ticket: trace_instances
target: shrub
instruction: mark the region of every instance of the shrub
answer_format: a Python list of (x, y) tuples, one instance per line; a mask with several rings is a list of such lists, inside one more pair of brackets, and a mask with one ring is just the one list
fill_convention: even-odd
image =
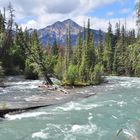
[(78, 76), (78, 67), (76, 65), (72, 65), (72, 64), (68, 67), (68, 71), (66, 73), (66, 79), (71, 86), (74, 85), (76, 80), (77, 80)]
[(39, 68), (37, 64), (35, 63), (30, 63), (26, 62), (25, 73), (25, 78), (28, 79), (35, 80), (39, 78)]
[(96, 85), (100, 84), (102, 82), (103, 78), (102, 79), (103, 70), (103, 66), (99, 64), (96, 64), (94, 70), (93, 74), (92, 75), (92, 83)]

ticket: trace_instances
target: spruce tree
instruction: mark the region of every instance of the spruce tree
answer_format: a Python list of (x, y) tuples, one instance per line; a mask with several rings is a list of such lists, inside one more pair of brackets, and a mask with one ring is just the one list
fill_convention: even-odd
[(26, 60), (26, 64), (25, 75), (27, 79), (38, 79), (39, 74), (40, 70), (39, 64), (43, 63), (42, 62), (42, 56), (39, 44), (38, 35), (37, 37), (37, 33), (38, 32), (34, 31), (31, 39), (31, 46), (29, 54)]
[(105, 44), (104, 53), (103, 58), (104, 62), (104, 66), (107, 73), (111, 74), (113, 65), (113, 57), (114, 53), (113, 46), (113, 39), (112, 26), (110, 22), (109, 24), (108, 31), (106, 35)]
[(74, 64), (75, 64), (79, 67), (80, 67), (82, 60), (82, 56), (83, 46), (82, 35), (81, 31), (79, 31), (77, 39), (77, 43), (74, 54), (75, 59), (74, 60)]
[(52, 47), (51, 51), (52, 49), (52, 55), (54, 56), (58, 56), (58, 47), (56, 39), (55, 39), (53, 43)]
[(97, 63), (102, 64), (103, 64), (103, 53), (104, 48), (103, 44), (104, 46), (103, 41), (103, 37), (102, 32), (103, 31), (99, 30), (99, 38), (97, 50), (97, 54), (98, 58)]
[(114, 68), (114, 72), (118, 75), (122, 75), (126, 73), (126, 66), (125, 68), (126, 59), (128, 59), (127, 57), (127, 53), (126, 51), (127, 47), (128, 43), (127, 45), (127, 40), (126, 33), (124, 25), (122, 25), (120, 36), (120, 38), (117, 42), (115, 50), (114, 61), (114, 66), (113, 64)]
[(66, 42), (65, 55), (65, 66), (66, 72), (71, 62), (72, 54), (73, 53), (72, 50), (71, 42), (71, 38), (70, 25), (68, 29), (67, 28)]
[(88, 18), (88, 23), (86, 31), (86, 36), (85, 45), (83, 49), (83, 53), (82, 60), (79, 72), (80, 72), (80, 76), (82, 81), (87, 82), (91, 80), (90, 75), (91, 72), (93, 72), (96, 60), (95, 50), (94, 46), (93, 33), (91, 29), (90, 28), (90, 21)]

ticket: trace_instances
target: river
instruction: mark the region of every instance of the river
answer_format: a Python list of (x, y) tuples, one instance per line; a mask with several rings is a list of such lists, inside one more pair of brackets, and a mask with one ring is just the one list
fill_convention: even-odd
[[(81, 99), (74, 101), (69, 102), (64, 104), (41, 108), (36, 110), (15, 115), (5, 115), (6, 119), (0, 121), (0, 140), (140, 140), (140, 78), (116, 77), (106, 77), (109, 83), (102, 86), (102, 90), (99, 90), (96, 95), (85, 99)], [(16, 99), (20, 100), (21, 95), (25, 97), (29, 94), (34, 94), (38, 93), (42, 94), (40, 90), (37, 89), (37, 85), (42, 81), (33, 81), (29, 83), (25, 81), (20, 82), (20, 81), (13, 82), (11, 78), (11, 82), (13, 85), (9, 87), (4, 89), (0, 89), (0, 101), (6, 100), (7, 96), (10, 96), (12, 101)], [(92, 87), (93, 91), (98, 87), (94, 86), (96, 87)], [(92, 92), (91, 87), (90, 88), (90, 92)], [(17, 84), (18, 86), (18, 93), (17, 90)]]

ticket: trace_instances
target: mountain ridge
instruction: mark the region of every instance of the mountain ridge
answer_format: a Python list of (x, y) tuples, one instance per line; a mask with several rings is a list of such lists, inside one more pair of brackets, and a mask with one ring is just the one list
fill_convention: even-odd
[[(51, 25), (47, 26), (44, 28), (36, 30), (38, 34), (39, 39), (41, 43), (43, 46), (47, 46), (47, 44), (50, 44), (52, 46), (54, 41), (56, 40), (59, 45), (64, 46), (66, 45), (66, 36), (68, 28), (70, 28), (71, 36), (71, 42), (72, 46), (75, 46), (76, 44), (76, 40), (79, 33), (80, 31), (83, 35), (83, 27), (77, 24), (77, 23), (70, 19), (67, 19), (63, 21), (58, 21)], [(99, 30), (91, 29), (93, 31), (95, 43), (96, 45), (99, 39)], [(103, 33), (102, 31), (103, 36), (105, 35), (104, 31)], [(31, 33), (31, 29), (33, 31), (31, 28), (30, 31)]]

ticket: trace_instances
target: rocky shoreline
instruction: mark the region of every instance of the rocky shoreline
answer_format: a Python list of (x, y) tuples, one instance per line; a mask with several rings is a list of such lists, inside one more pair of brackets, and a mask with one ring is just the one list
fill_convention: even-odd
[(90, 87), (90, 89), (86, 87), (84, 88), (79, 88), (69, 89), (69, 93), (67, 94), (64, 93), (60, 91), (52, 91), (46, 90), (46, 94), (38, 94), (29, 96), (25, 98), (21, 101), (22, 100), (11, 101), (8, 99), (4, 101), (0, 101), (0, 117), (3, 118), (4, 118), (6, 114), (17, 114), (31, 110), (37, 109), (37, 108), (60, 104), (75, 100), (81, 99), (84, 98), (88, 98), (88, 97), (96, 95), (96, 93), (93, 93), (93, 87)]

